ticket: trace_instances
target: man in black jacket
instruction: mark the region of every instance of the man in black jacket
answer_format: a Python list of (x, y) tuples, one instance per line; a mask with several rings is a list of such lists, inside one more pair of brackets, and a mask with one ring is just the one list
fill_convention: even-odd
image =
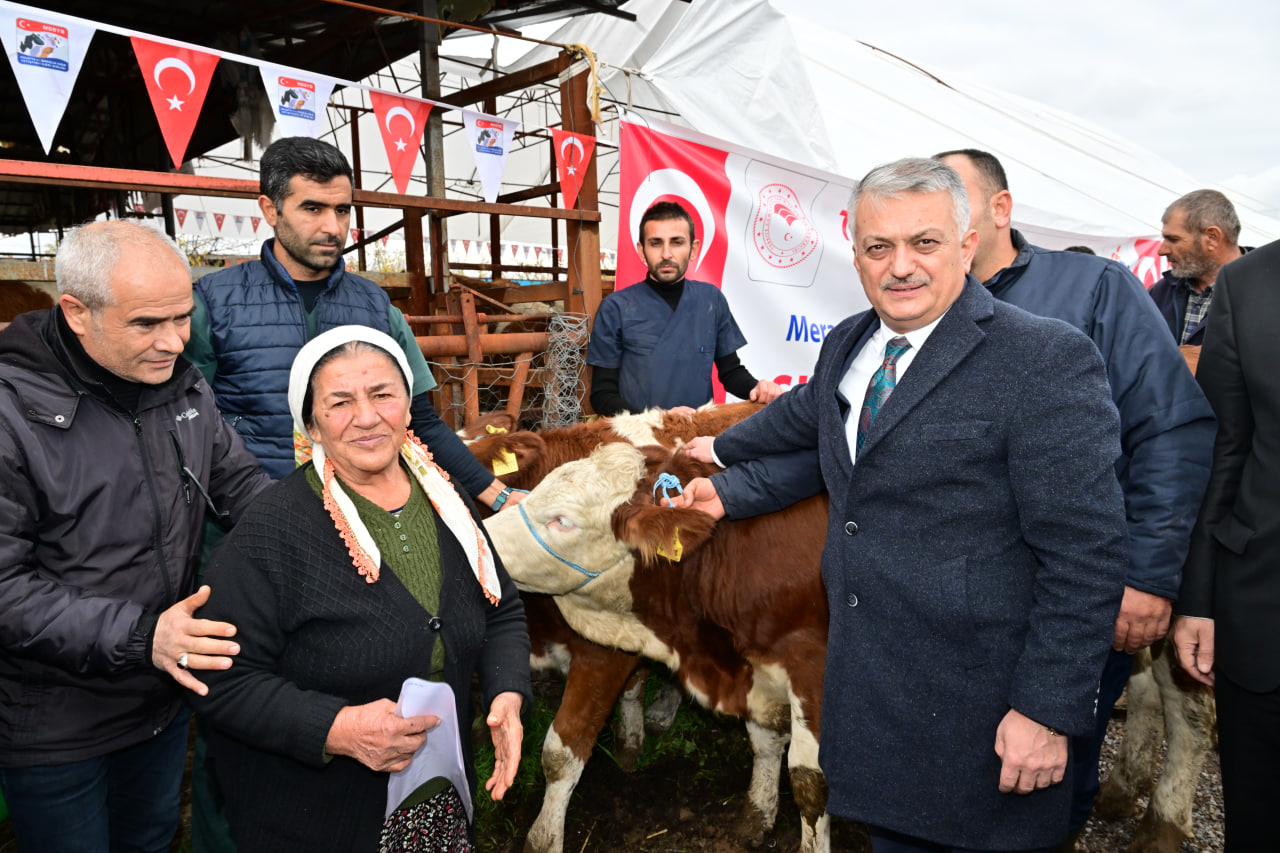
[(110, 222), (86, 226), (67, 235), (55, 259), (60, 297), (54, 309), (21, 315), (0, 337), (0, 501), (0, 742), (0, 777), (20, 851), (105, 850), (167, 851), (176, 827), (188, 728), (181, 688), (207, 692), (194, 670), (227, 669), (239, 650), (233, 625), (192, 618), (209, 596), (208, 586), (192, 594), (205, 510), (233, 522), (269, 480), (221, 416), (202, 377), (182, 356), (192, 310), (190, 271), (182, 251), (166, 237), (134, 223)]
[(1219, 270), (1227, 263), (1241, 256), (1242, 250), (1237, 243), (1241, 226), (1233, 205), (1221, 192), (1204, 189), (1186, 194), (1172, 203), (1162, 217), (1162, 242), (1158, 253), (1169, 259), (1171, 267), (1149, 291), (1178, 344), (1202, 345), (1206, 320)]
[(1280, 335), (1280, 242), (1272, 242), (1221, 269), (1196, 376), (1217, 415), (1219, 424), (1209, 485), (1192, 537), (1171, 635), (1184, 669), (1199, 681), (1216, 687), (1227, 852), (1280, 850), (1280, 824), (1274, 815), (1280, 784), (1280, 621), (1280, 450), (1275, 441), (1280, 432)]

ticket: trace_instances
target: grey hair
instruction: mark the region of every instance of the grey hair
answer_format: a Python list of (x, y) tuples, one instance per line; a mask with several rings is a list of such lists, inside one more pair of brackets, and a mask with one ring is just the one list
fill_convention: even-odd
[(154, 249), (163, 248), (172, 252), (189, 272), (190, 268), (187, 256), (175, 242), (165, 234), (135, 222), (118, 220), (83, 225), (67, 233), (58, 248), (55, 259), (55, 274), (59, 294), (71, 295), (93, 312), (115, 303), (110, 281), (124, 249), (150, 247)]
[(1185, 218), (1184, 223), (1187, 230), (1196, 236), (1202, 233), (1210, 226), (1218, 227), (1229, 244), (1233, 246), (1237, 244), (1241, 228), (1239, 218), (1231, 201), (1223, 193), (1209, 189), (1199, 189), (1191, 192), (1174, 201), (1166, 210), (1162, 217), (1162, 223), (1166, 223), (1174, 210), (1182, 210)]
[(849, 200), (849, 211), (854, 211), (860, 199), (867, 196), (873, 204), (884, 198), (899, 198), (903, 193), (924, 194), (945, 191), (951, 194), (953, 219), (961, 237), (968, 231), (970, 218), (970, 206), (964, 183), (955, 171), (942, 162), (927, 158), (906, 158), (873, 168), (854, 189)]

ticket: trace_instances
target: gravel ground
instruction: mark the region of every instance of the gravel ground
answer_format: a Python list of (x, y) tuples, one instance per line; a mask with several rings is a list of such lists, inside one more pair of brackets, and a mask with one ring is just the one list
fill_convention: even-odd
[[(1221, 779), (1217, 750), (1209, 752), (1201, 771), (1193, 811), (1193, 838), (1184, 841), (1181, 853), (1221, 853), (1223, 849), (1223, 813)], [(1140, 814), (1132, 818), (1111, 822), (1092, 819), (1087, 823), (1077, 845), (1077, 853), (1121, 853), (1126, 850), (1139, 821)], [(1101, 772), (1105, 779), (1124, 733), (1124, 713), (1118, 713), (1111, 721), (1102, 751)], [(1144, 798), (1139, 804), (1144, 811), (1148, 802)]]

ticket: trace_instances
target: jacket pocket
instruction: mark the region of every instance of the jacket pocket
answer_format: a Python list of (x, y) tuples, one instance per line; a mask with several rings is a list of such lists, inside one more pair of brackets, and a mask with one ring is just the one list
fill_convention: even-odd
[(1246, 525), (1234, 514), (1230, 514), (1215, 526), (1212, 531), (1213, 537), (1228, 550), (1238, 555), (1244, 554), (1250, 541), (1255, 536), (1255, 531)]
[(922, 424), (919, 430), (920, 439), (926, 441), (952, 441), (969, 440), (984, 437), (991, 429), (994, 422), (977, 420), (956, 421)]

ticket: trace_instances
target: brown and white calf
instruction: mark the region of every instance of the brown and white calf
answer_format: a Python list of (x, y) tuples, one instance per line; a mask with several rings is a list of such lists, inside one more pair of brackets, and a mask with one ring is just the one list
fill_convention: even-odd
[[(562, 853), (565, 822), (570, 798), (615, 703), (620, 708), (614, 757), (623, 769), (633, 770), (644, 746), (643, 698), (646, 668), (637, 654), (592, 642), (571, 629), (551, 597), (526, 591), (522, 593), (532, 648), (532, 666), (536, 669), (557, 671), (567, 676), (560, 706), (543, 742), (542, 765), (546, 784), (542, 807), (527, 836), (525, 846), (527, 853)], [(512, 431), (515, 418), (502, 414), (490, 415), (460, 434), (479, 460), (512, 487), (526, 489), (536, 486), (548, 472), (566, 462), (583, 458), (604, 443), (642, 443), (673, 447), (698, 435), (714, 435), (758, 410), (758, 404), (742, 403), (723, 406), (706, 406), (687, 417), (654, 410), (537, 433)], [(767, 827), (762, 824), (746, 834), (753, 839), (761, 839)]]
[(696, 700), (719, 713), (745, 718), (755, 758), (748, 800), (749, 818), (763, 828), (771, 827), (776, 816), (781, 756), (788, 742), (792, 789), (802, 817), (801, 851), (823, 853), (829, 849), (826, 783), (818, 766), (818, 742), (828, 611), (819, 565), (828, 511), (825, 494), (764, 517), (716, 524), (702, 512), (657, 506), (653, 492), (660, 474), (673, 474), (681, 483), (708, 472), (706, 465), (659, 447), (638, 448), (627, 441), (601, 444), (584, 459), (564, 464), (545, 476), (516, 510), (492, 517), (485, 523), (510, 574), (522, 590), (551, 594), (570, 626), (585, 638), (665, 663)]

